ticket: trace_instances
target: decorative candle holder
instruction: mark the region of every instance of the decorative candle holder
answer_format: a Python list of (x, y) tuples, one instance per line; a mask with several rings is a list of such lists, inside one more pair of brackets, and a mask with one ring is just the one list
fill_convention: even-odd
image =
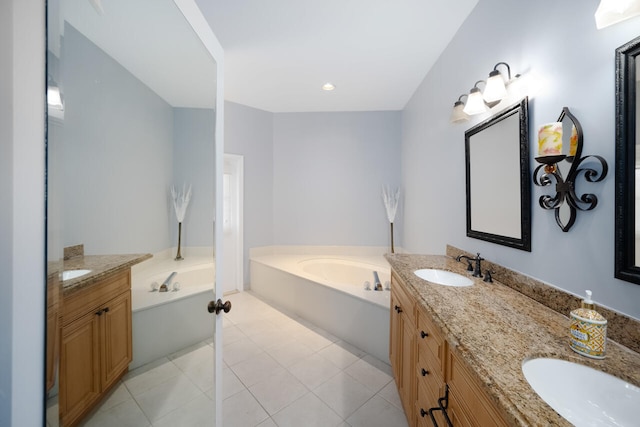
[[(578, 120), (568, 110), (565, 106), (557, 122), (561, 122), (566, 118), (572, 121), (573, 126), (570, 139), (570, 155), (557, 154), (537, 157), (534, 159), (541, 164), (533, 172), (533, 183), (538, 186), (549, 186), (555, 182), (555, 195), (544, 195), (540, 197), (539, 204), (543, 209), (555, 211), (555, 219), (563, 232), (567, 232), (575, 222), (577, 210), (586, 211), (594, 209), (598, 200), (596, 195), (588, 193), (577, 196), (575, 189), (575, 182), (581, 174), (587, 182), (600, 182), (606, 177), (608, 170), (607, 162), (601, 156), (593, 155), (582, 157), (583, 139), (582, 129)], [(571, 165), (566, 177), (564, 177), (558, 165), (561, 161), (566, 161)], [(568, 219), (563, 219), (560, 214), (560, 209), (566, 200), (570, 214)], [(600, 163), (599, 170), (581, 165), (590, 161), (595, 161)]]

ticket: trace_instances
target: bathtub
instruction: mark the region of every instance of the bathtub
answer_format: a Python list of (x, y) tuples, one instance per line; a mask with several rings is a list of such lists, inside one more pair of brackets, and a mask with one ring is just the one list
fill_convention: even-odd
[[(128, 368), (132, 369), (212, 337), (214, 320), (207, 310), (207, 303), (214, 298), (213, 288), (215, 269), (211, 255), (206, 255), (207, 251), (197, 252), (181, 261), (174, 261), (169, 250), (165, 253), (157, 254), (151, 259), (132, 268), (132, 313), (133, 359)], [(171, 282), (180, 284), (176, 291), (171, 285), (167, 292), (152, 291), (152, 284), (161, 285), (173, 271), (178, 272)]]
[(268, 247), (251, 249), (250, 260), (251, 290), (264, 299), (309, 321), (341, 339), (388, 363), (390, 291), (386, 290), (381, 291), (365, 290), (364, 281), (370, 282), (373, 288), (373, 271), (377, 271), (382, 285), (390, 280), (390, 268), (383, 256), (385, 248), (333, 247)]

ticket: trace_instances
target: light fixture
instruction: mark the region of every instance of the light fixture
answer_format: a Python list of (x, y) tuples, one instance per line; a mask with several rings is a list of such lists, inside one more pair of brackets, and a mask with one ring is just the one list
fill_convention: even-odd
[(463, 110), (466, 114), (470, 115), (474, 115), (483, 113), (487, 111), (487, 105), (486, 105), (481, 92), (477, 85), (482, 82), (486, 84), (485, 80), (480, 80), (475, 83), (474, 87), (470, 91), (468, 97), (467, 102)]
[(640, 0), (601, 0), (599, 5), (595, 13), (596, 29), (601, 29), (625, 20), (636, 16), (640, 15)]
[(63, 105), (59, 88), (56, 86), (48, 86), (47, 91), (47, 103), (49, 107), (62, 111), (64, 110), (64, 105)]
[(323, 90), (326, 91), (333, 91), (335, 89), (335, 85), (329, 82), (326, 82), (322, 87)]
[(507, 69), (507, 83), (511, 80), (510, 66), (505, 62), (498, 62), (490, 73), (486, 83), (485, 89), (483, 95), (485, 101), (490, 102), (500, 101), (507, 96), (507, 91), (504, 80), (501, 73), (497, 69), (499, 65), (504, 65)]
[(465, 103), (462, 100), (463, 96), (468, 98), (468, 94), (462, 94), (454, 104), (454, 107), (450, 119), (450, 123), (456, 123), (466, 121), (469, 119), (469, 115), (464, 112)]

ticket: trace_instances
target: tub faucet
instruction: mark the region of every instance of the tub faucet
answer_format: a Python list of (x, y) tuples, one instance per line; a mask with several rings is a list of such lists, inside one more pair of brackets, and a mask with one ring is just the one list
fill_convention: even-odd
[(175, 271), (171, 273), (159, 288), (159, 292), (167, 292), (168, 290), (169, 285), (171, 284), (171, 280), (178, 274)]
[(374, 285), (373, 290), (377, 291), (381, 291), (383, 290), (381, 282), (377, 271), (373, 271), (374, 281)]
[(473, 261), (474, 263), (475, 261), (475, 267), (474, 267), (472, 276), (475, 277), (483, 277), (482, 273), (481, 272), (481, 261), (485, 259), (480, 257), (480, 253), (477, 253), (477, 255), (475, 258), (471, 258), (468, 256), (464, 255), (460, 255), (456, 257), (456, 261), (460, 262), (462, 259), (466, 259), (469, 263)]

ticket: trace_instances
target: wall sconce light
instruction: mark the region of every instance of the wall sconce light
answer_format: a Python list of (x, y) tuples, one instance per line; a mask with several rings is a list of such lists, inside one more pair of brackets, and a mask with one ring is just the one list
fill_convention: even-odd
[[(541, 164), (534, 170), (533, 177), (534, 184), (538, 186), (549, 186), (555, 182), (555, 195), (544, 195), (540, 197), (539, 204), (543, 209), (555, 211), (555, 219), (563, 232), (567, 232), (575, 222), (577, 210), (586, 211), (591, 210), (597, 206), (597, 197), (593, 194), (584, 194), (580, 196), (576, 195), (575, 183), (581, 172), (587, 182), (600, 182), (606, 177), (608, 169), (607, 163), (604, 158), (596, 155), (581, 157), (583, 145), (583, 137), (581, 125), (575, 117), (570, 113), (568, 108), (564, 107), (560, 116), (556, 122), (543, 125), (539, 130), (538, 155), (535, 160)], [(600, 170), (580, 166), (590, 158), (600, 163)], [(565, 161), (571, 165), (565, 179), (559, 165)], [(563, 131), (571, 126), (571, 132)]]
[[(512, 81), (510, 66), (505, 62), (500, 62), (495, 65), (493, 69), (489, 74), (487, 81), (483, 80), (478, 80), (470, 91), (465, 106), (460, 97), (454, 105), (454, 110), (451, 116), (451, 122), (454, 123), (468, 120), (469, 116), (483, 113), (492, 108), (508, 95), (507, 85)], [(502, 73), (497, 69), (501, 65), (505, 66), (507, 70), (507, 76), (506, 83)], [(479, 82), (485, 84), (483, 93), (478, 86)], [(519, 73), (513, 79), (520, 78)]]
[(494, 67), (492, 71), (491, 71), (487, 80), (483, 96), (486, 102), (493, 102), (502, 100), (503, 98), (507, 96), (507, 91), (502, 74), (497, 70), (498, 66), (503, 65), (507, 67), (507, 82), (511, 81), (511, 74), (509, 65), (505, 62), (499, 62)]
[(594, 15), (597, 29), (601, 29), (625, 20), (636, 16), (640, 15), (640, 0), (601, 0), (599, 5)]
[(456, 123), (466, 121), (469, 119), (469, 115), (464, 112), (465, 103), (462, 100), (463, 96), (468, 98), (468, 94), (462, 94), (454, 104), (454, 107), (450, 119), (450, 123)]
[(470, 91), (468, 97), (467, 102), (463, 110), (466, 114), (470, 115), (474, 115), (483, 113), (487, 111), (487, 106), (480, 90), (477, 86), (480, 83), (487, 83), (483, 80), (480, 80), (475, 83), (474, 87)]

